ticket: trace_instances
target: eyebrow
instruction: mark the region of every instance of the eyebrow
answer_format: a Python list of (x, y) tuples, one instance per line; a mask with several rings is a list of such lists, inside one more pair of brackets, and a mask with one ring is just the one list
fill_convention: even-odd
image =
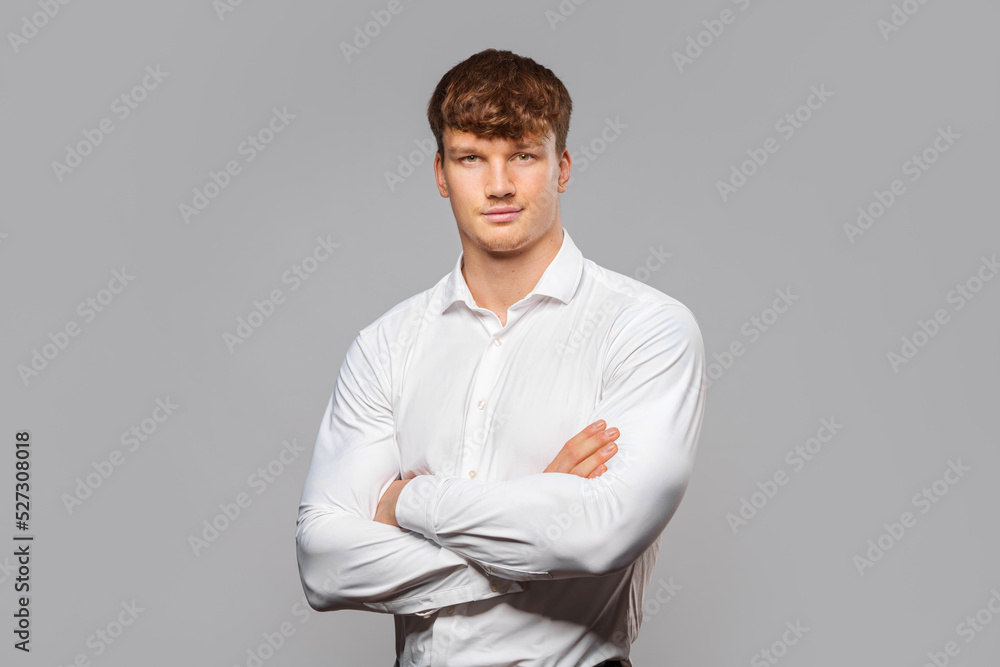
[[(545, 147), (545, 143), (541, 141), (522, 141), (513, 146), (514, 150), (533, 149), (541, 149)], [(452, 155), (463, 154), (474, 154), (479, 152), (479, 149), (472, 147), (459, 145), (451, 147), (450, 152)]]

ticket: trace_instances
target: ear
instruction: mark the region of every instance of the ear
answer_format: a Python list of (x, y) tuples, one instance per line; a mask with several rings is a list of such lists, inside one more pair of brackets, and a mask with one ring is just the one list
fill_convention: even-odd
[(449, 198), (442, 157), (440, 152), (438, 152), (435, 157), (434, 166), (435, 178), (440, 195), (445, 198)]
[(564, 148), (563, 154), (560, 159), (559, 167), (558, 190), (559, 193), (563, 193), (566, 191), (568, 183), (570, 179), (571, 165), (572, 160), (568, 148)]

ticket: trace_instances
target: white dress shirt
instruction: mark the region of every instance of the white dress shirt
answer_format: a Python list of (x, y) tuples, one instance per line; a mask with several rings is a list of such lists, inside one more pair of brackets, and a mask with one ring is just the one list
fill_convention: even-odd
[[(508, 309), (506, 326), (494, 313), (476, 304), (461, 273), (463, 258), (433, 287), (398, 304), (361, 331), (348, 349), (321, 424), (298, 511), (297, 540), (300, 574), (309, 602), (318, 610), (366, 610), (394, 614), (398, 667), (591, 667), (609, 658), (626, 660), (641, 623), (643, 595), (651, 577), (664, 528), (678, 507), (691, 473), (704, 407), (705, 350), (696, 320), (685, 305), (651, 287), (585, 259), (564, 228), (563, 244), (531, 292)], [(599, 418), (619, 429), (618, 449), (599, 478), (542, 472), (571, 437)], [(396, 508), (397, 527), (372, 521), (382, 493), (397, 479), (414, 479), (401, 491)]]

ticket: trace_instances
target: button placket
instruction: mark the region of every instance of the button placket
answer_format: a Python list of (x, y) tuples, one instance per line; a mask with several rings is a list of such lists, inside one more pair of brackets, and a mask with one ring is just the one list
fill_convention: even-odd
[(467, 409), (465, 428), (465, 445), (462, 449), (459, 469), (464, 470), (469, 479), (476, 479), (479, 473), (478, 469), (488, 437), (487, 425), (491, 416), (489, 409), (491, 393), (498, 380), (501, 368), (503, 337), (500, 332), (490, 332), (490, 337), (484, 348), (473, 385), (472, 400), (475, 409)]

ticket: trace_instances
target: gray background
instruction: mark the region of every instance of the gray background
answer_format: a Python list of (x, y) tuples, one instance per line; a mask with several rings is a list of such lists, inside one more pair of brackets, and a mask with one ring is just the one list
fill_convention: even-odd
[[(246, 665), (270, 632), (295, 630), (264, 665), (393, 664), (392, 616), (357, 612), (304, 615), (294, 552), (294, 516), (312, 445), (346, 348), (360, 327), (450, 271), (460, 251), (454, 219), (415, 143), (430, 139), (424, 108), (436, 82), (453, 64), (486, 47), (507, 48), (545, 63), (566, 83), (575, 105), (569, 140), (575, 176), (562, 200), (563, 222), (586, 257), (677, 297), (696, 313), (710, 355), (741, 341), (745, 353), (715, 368), (695, 472), (681, 509), (668, 527), (632, 659), (637, 666), (752, 664), (796, 621), (809, 629), (779, 661), (788, 665), (921, 665), (952, 640), (960, 650), (949, 664), (992, 665), (1000, 653), (1000, 617), (970, 636), (958, 627), (1000, 590), (996, 432), (1000, 280), (974, 282), (982, 260), (1000, 251), (994, 195), (998, 174), (998, 5), (981, 0), (895, 3), (917, 11), (890, 33), (894, 2), (540, 2), (410, 2), (349, 62), (341, 50), (388, 2), (246, 2), (221, 15), (211, 2), (70, 2), (32, 34), (38, 1), (14, 0), (3, 4), (0, 265), (3, 303), (0, 435), (6, 443), (25, 428), (32, 432), (32, 653), (12, 650), (13, 557), (0, 558), (5, 664), (67, 665), (81, 653), (95, 665)], [(231, 159), (242, 171), (188, 224), (178, 210)], [(725, 202), (716, 186), (770, 137), (781, 147)], [(223, 338), (276, 288), (287, 300), (232, 352)], [(198, 556), (188, 541), (242, 492), (252, 501)], [(852, 243), (845, 229), (896, 178), (907, 190)], [(52, 166), (105, 119), (115, 127), (61, 182)], [(119, 438), (167, 397), (179, 407), (133, 452)], [(341, 245), (294, 292), (281, 276), (313, 252), (319, 236)], [(116, 449), (125, 460), (71, 513), (63, 499)], [(912, 359), (894, 369), (887, 358), (942, 308), (948, 318)], [(124, 268), (134, 279), (89, 323), (76, 308)], [(267, 125), (275, 107), (296, 116), (251, 163), (237, 149)], [(733, 531), (727, 518), (780, 470), (789, 477), (748, 522)], [(72, 321), (80, 332), (26, 383), (17, 371)], [(824, 417), (844, 426), (798, 471), (785, 455), (815, 435)], [(0, 475), (5, 544), (13, 544), (13, 446), (5, 446)], [(807, 102), (811, 85), (833, 94), (786, 140), (774, 123)], [(948, 127), (959, 136), (914, 183), (902, 170)], [(157, 66), (168, 75), (122, 120), (111, 105)], [(727, 8), (733, 21), (681, 70), (673, 58)], [(99, 656), (93, 636), (133, 600), (143, 611)], [(951, 460), (968, 469), (925, 514), (912, 498), (942, 478)], [(250, 478), (293, 441), (307, 449), (262, 488)], [(750, 330), (785, 288), (798, 298), (753, 341)], [(855, 560), (881, 538), (892, 547), (860, 573)], [(385, 178), (415, 151), (416, 172), (391, 188)], [(959, 309), (948, 293), (969, 280), (979, 291)], [(916, 519), (899, 540), (882, 535), (906, 511)], [(606, 145), (599, 140), (609, 118), (627, 126)], [(654, 597), (671, 583), (681, 587), (667, 602)], [(584, 145), (601, 152), (582, 170)], [(10, 34), (32, 33), (15, 51)]]

